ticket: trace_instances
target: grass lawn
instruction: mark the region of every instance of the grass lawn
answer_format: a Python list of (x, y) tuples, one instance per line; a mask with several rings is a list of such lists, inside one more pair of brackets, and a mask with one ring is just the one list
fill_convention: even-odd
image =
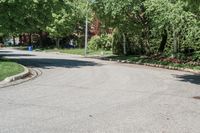
[[(85, 55), (85, 51), (84, 48), (80, 49), (80, 48), (69, 49), (65, 49), (51, 48), (36, 48), (32, 50), (36, 51), (40, 51), (51, 52), (56, 52), (69, 54), (80, 55), (84, 56)], [(87, 56), (110, 56), (114, 55), (112, 53), (112, 51), (105, 51), (101, 50), (95, 51), (91, 50), (87, 50)], [(22, 50), (28, 50), (28, 48), (26, 47), (16, 47), (17, 49)]]
[(0, 81), (1, 81), (10, 76), (11, 76), (15, 75), (24, 71), (24, 68), (20, 65), (14, 62), (9, 61), (5, 60), (1, 60), (0, 58)]
[(174, 63), (173, 59), (164, 59), (154, 58), (142, 56), (136, 56), (130, 55), (132, 56), (113, 56), (107, 57), (107, 59), (120, 60), (120, 61), (124, 60), (134, 63), (146, 63), (160, 65), (173, 67), (182, 68), (186, 68), (196, 70), (200, 70), (200, 65), (198, 64), (195, 65), (195, 64), (188, 62), (177, 62), (175, 61)]
[[(84, 56), (83, 55), (85, 54), (85, 50), (83, 49), (59, 49), (56, 48), (52, 49), (35, 49), (36, 51), (40, 51), (53, 52), (57, 52), (69, 54), (80, 55)], [(106, 51), (100, 50), (96, 51), (88, 50), (87, 53), (88, 56), (110, 56), (112, 55), (112, 51)]]

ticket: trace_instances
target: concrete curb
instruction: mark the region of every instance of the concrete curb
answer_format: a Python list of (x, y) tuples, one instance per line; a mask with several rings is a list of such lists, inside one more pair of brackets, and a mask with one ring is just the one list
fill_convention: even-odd
[(27, 76), (28, 76), (28, 75), (30, 72), (30, 70), (26, 67), (22, 65), (20, 65), (24, 68), (24, 72), (21, 73), (13, 76), (8, 77), (2, 81), (1, 80), (0, 85), (6, 84), (12, 82), (23, 78)]
[(113, 61), (120, 63), (134, 64), (148, 66), (152, 67), (161, 68), (172, 70), (182, 71), (186, 72), (190, 72), (196, 74), (200, 74), (200, 70), (195, 70), (187, 68), (182, 68), (170, 66), (168, 66), (156, 64), (147, 63), (133, 62), (126, 60), (117, 60), (111, 59), (101, 58), (102, 60)]

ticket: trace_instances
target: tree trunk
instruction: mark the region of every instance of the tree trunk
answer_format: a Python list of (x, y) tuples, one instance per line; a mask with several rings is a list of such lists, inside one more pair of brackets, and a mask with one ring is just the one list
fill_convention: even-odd
[(32, 34), (30, 32), (29, 37), (29, 45), (33, 44), (32, 43), (32, 36), (31, 38)]
[(56, 47), (59, 48), (60, 48), (60, 38), (57, 38), (56, 41)]
[(19, 35), (19, 42), (21, 46), (23, 42), (22, 39), (22, 35)]
[(173, 29), (173, 57), (176, 57), (176, 55), (178, 52), (178, 47), (177, 40), (177, 36), (174, 26)]
[(147, 36), (145, 44), (146, 48), (146, 50), (145, 50), (147, 55), (149, 55), (151, 53), (150, 49), (150, 45), (148, 36)]
[(144, 46), (144, 48), (145, 54), (149, 55), (151, 53), (150, 49), (149, 36), (149, 30), (148, 25), (145, 25), (143, 33), (144, 42), (143, 40)]
[(3, 43), (3, 37), (0, 36), (0, 43)]
[(43, 34), (41, 30), (39, 33), (40, 38), (39, 36), (39, 45), (40, 47), (44, 47), (43, 44)]
[(13, 45), (15, 46), (16, 45), (15, 36), (13, 36)]
[(26, 44), (27, 43), (27, 39), (25, 34), (23, 34), (23, 44)]
[(162, 40), (160, 44), (159, 51), (158, 49), (159, 53), (163, 53), (166, 45), (168, 36), (167, 31), (168, 30), (164, 30), (164, 33), (162, 35)]
[(181, 49), (180, 42), (180, 35), (178, 33), (177, 38), (177, 52), (179, 53)]
[(127, 55), (126, 40), (126, 37), (124, 33), (123, 34), (123, 54), (126, 55)]

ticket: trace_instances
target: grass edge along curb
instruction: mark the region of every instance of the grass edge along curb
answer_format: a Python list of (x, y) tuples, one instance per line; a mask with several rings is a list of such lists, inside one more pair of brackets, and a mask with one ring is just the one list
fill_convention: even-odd
[(152, 67), (161, 68), (172, 70), (176, 70), (180, 71), (189, 72), (196, 74), (200, 74), (200, 70), (195, 70), (188, 68), (175, 67), (171, 66), (164, 65), (158, 64), (145, 63), (137, 62), (127, 60), (123, 60), (108, 58), (101, 58), (101, 59), (109, 61), (115, 61), (121, 63), (134, 64), (148, 66)]
[(20, 64), (18, 64), (24, 68), (24, 71), (16, 75), (11, 76), (6, 78), (2, 81), (0, 81), (0, 85), (12, 82), (23, 78), (27, 76), (30, 72), (28, 68)]

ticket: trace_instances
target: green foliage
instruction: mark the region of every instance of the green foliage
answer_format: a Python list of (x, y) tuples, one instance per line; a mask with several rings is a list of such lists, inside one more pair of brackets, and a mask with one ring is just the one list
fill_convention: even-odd
[(97, 50), (101, 48), (100, 46), (101, 46), (100, 36), (96, 36), (98, 35), (95, 36), (94, 35), (88, 43), (88, 48), (92, 50)]
[(101, 27), (106, 31), (107, 28), (115, 29), (113, 32), (113, 36), (112, 43), (110, 43), (111, 39), (106, 35), (97, 36), (93, 37), (89, 43), (89, 48), (97, 50), (100, 49), (110, 50), (112, 47), (114, 54), (122, 54), (125, 49), (125, 41), (128, 54), (151, 54), (164, 53), (162, 52), (177, 54), (183, 52), (187, 48), (193, 49), (196, 51), (200, 51), (200, 4), (199, 0), (63, 0), (0, 0), (0, 33), (3, 33), (4, 35), (11, 34), (28, 33), (42, 31), (47, 31), (52, 38), (56, 38), (58, 45), (61, 38), (70, 35), (74, 34), (82, 38), (77, 41), (80, 46), (82, 46), (85, 26), (85, 18), (86, 14), (89, 14), (89, 23), (94, 15), (96, 17), (101, 21)]
[(198, 0), (180, 0), (186, 3), (186, 5), (184, 7), (185, 10), (188, 11), (192, 12), (193, 13), (197, 16), (198, 19), (200, 19), (200, 1)]
[(196, 61), (200, 62), (200, 51), (196, 51), (193, 55), (193, 60)]
[(122, 41), (122, 37), (121, 33), (120, 33), (118, 28), (117, 28), (113, 31), (113, 35), (112, 48), (113, 54), (115, 54), (119, 55), (123, 54), (123, 48)]
[(127, 29), (133, 27), (135, 25), (131, 25), (133, 26), (129, 27), (130, 26), (125, 24), (130, 24), (130, 21), (136, 20), (133, 17), (133, 20), (129, 20), (127, 19), (132, 18), (132, 15), (135, 14), (135, 9), (138, 8), (137, 4), (140, 3), (140, 0), (120, 0), (95, 0), (94, 4), (92, 5), (93, 9), (96, 13), (96, 14), (101, 21), (108, 27), (112, 27), (116, 28), (117, 27), (121, 29), (119, 30), (129, 30)]
[(46, 26), (52, 22), (52, 13), (59, 9), (62, 4), (63, 3), (59, 0), (28, 0), (1, 0), (0, 3), (0, 13), (1, 11), (0, 18), (0, 32), (7, 34), (15, 34), (25, 32), (37, 32), (46, 28)]
[(186, 47), (194, 48), (197, 49), (200, 45), (200, 40), (199, 42), (200, 36), (200, 29), (199, 22), (194, 14), (188, 11), (183, 10), (186, 5), (187, 7), (186, 3), (180, 1), (174, 2), (173, 3), (168, 0), (148, 0), (144, 2), (144, 3), (147, 8), (146, 9), (146, 13), (150, 21), (151, 33), (152, 38), (158, 38), (162, 35), (164, 30), (167, 30), (168, 38), (168, 45), (173, 45), (173, 49), (177, 52), (182, 50)]
[[(72, 1), (63, 1), (63, 3), (60, 9), (55, 12), (52, 13), (53, 19), (52, 23), (49, 24), (46, 28), (46, 30), (52, 38), (56, 39), (56, 43), (57, 47), (60, 47), (60, 42), (61, 38), (71, 35), (79, 35), (77, 40), (77, 44), (79, 48), (81, 48), (84, 40), (83, 39), (84, 30), (85, 22), (85, 17), (89, 10), (89, 6), (87, 1), (81, 0), (74, 0)], [(90, 22), (91, 15), (88, 15), (89, 20)]]
[(101, 36), (97, 36), (97, 35), (92, 37), (88, 44), (88, 48), (92, 50), (111, 50), (112, 46), (112, 36), (107, 34), (102, 34)]
[(64, 36), (66, 36), (70, 34), (75, 30), (76, 22), (75, 23), (76, 19), (76, 15), (70, 11), (66, 10), (68, 9), (62, 8), (61, 10), (52, 14), (53, 18), (53, 22), (49, 25), (47, 26), (46, 31), (50, 33), (51, 36), (56, 37), (60, 37), (60, 38)]
[(85, 17), (85, 13), (83, 13), (83, 9), (86, 7), (86, 3), (82, 3), (79, 1), (74, 0), (73, 2), (68, 1), (64, 1), (60, 9), (55, 12), (52, 13), (53, 20), (51, 24), (46, 27), (46, 31), (50, 33), (50, 35), (56, 38), (61, 38), (68, 35), (72, 34), (77, 30), (77, 26), (80, 24), (84, 25), (83, 22), (84, 24)]
[[(94, 5), (93, 7), (99, 18), (102, 22), (102, 23), (108, 27), (112, 27), (113, 29), (117, 28), (121, 36), (115, 36), (114, 40), (120, 40), (119, 43), (115, 43), (116, 45), (114, 52), (122, 54), (121, 53), (121, 42), (123, 42), (123, 38), (121, 35), (126, 34), (126, 39), (129, 40), (129, 44), (134, 45), (136, 45), (139, 49), (134, 51), (141, 51), (145, 53), (149, 53), (149, 32), (148, 21), (144, 13), (145, 9), (143, 3), (142, 5), (142, 0), (125, 0), (127, 1), (121, 0), (97, 0)], [(128, 50), (128, 51), (132, 51), (130, 46)], [(120, 37), (118, 39), (116, 37)], [(135, 38), (138, 37), (140, 38)]]
[[(138, 0), (134, 1), (130, 0), (96, 0), (93, 6), (93, 8), (96, 13), (98, 17), (102, 22), (105, 27), (112, 27), (113, 29), (117, 28), (119, 32), (119, 36), (115, 34), (114, 41), (114, 46), (113, 50), (117, 53), (121, 54), (123, 47), (121, 47), (122, 42), (123, 38), (120, 36), (125, 33), (128, 44), (128, 48), (129, 53), (139, 53), (143, 54), (147, 53), (156, 53), (160, 47), (164, 31), (167, 30), (166, 46), (168, 50), (173, 51), (177, 53), (184, 50), (185, 47), (189, 47), (191, 48), (198, 49), (200, 45), (199, 37), (200, 37), (199, 11), (200, 8), (198, 0), (180, 0), (176, 1), (172, 0)], [(195, 5), (195, 9), (192, 9), (192, 5)]]

